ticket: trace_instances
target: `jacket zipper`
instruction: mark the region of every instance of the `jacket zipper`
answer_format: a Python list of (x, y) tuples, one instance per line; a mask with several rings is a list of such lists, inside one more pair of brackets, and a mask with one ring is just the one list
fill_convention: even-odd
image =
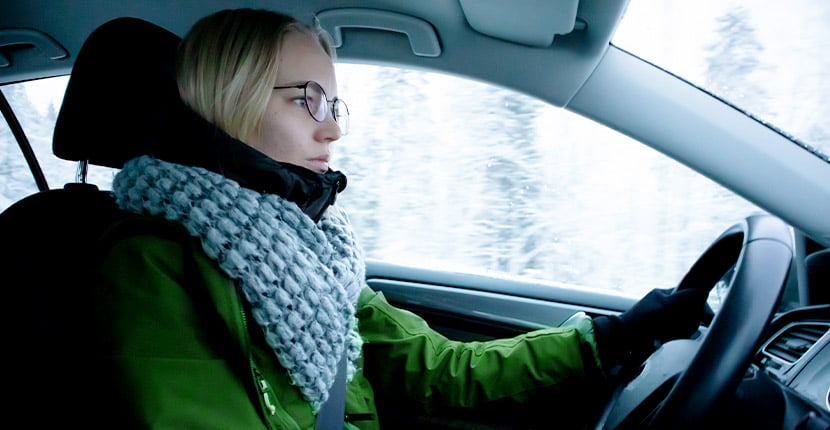
[[(249, 332), (247, 320), (247, 316), (242, 305), (244, 299), (238, 290), (235, 285), (231, 285), (236, 297), (235, 303), (238, 305), (237, 309), (241, 317), (241, 321), (243, 328), (243, 333), (241, 339), (245, 354), (247, 355), (251, 372), (257, 389), (261, 396), (261, 405), (264, 404), (265, 413), (280, 421), (282, 425), (281, 428), (295, 429), (299, 430), (298, 424), (289, 415), (277, 400), (275, 393), (270, 385), (258, 369), (251, 355), (249, 340)], [(269, 429), (273, 428), (267, 418), (265, 424)]]
[(275, 415), (277, 410), (276, 404), (271, 400), (276, 398), (269, 384), (254, 365), (255, 364), (251, 363), (252, 368), (256, 379), (257, 385), (263, 398), (265, 404), (267, 409), (271, 416)]

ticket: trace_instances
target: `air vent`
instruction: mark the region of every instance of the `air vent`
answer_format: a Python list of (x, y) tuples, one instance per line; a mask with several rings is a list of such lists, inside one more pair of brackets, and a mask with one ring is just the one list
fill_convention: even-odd
[(799, 323), (790, 325), (777, 334), (764, 348), (764, 353), (772, 357), (792, 365), (801, 357), (823, 336), (827, 333), (830, 328), (830, 324), (824, 323)]

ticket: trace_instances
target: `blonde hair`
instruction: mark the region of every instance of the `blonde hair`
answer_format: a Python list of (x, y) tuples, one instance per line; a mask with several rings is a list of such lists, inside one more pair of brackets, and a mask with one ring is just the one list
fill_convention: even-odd
[(334, 59), (334, 51), (327, 33), (320, 26), (311, 27), (300, 22), (291, 17), (267, 10), (247, 9), (222, 10), (199, 20), (184, 37), (178, 49), (176, 71), (179, 93), (184, 103), (208, 121), (214, 124), (233, 137), (245, 142), (259, 131), (278, 71), (278, 61), (281, 47), (286, 33), (297, 32), (307, 34), (315, 38), (328, 55)]

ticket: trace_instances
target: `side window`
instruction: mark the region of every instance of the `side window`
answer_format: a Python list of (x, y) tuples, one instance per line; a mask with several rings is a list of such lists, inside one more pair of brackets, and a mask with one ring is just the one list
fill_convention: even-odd
[(454, 77), (408, 70), (338, 64), (339, 94), (348, 103), (352, 119), (350, 134), (333, 145), (333, 167), (347, 173), (349, 186), (338, 202), (348, 209), (368, 258), (433, 268), (524, 277), (582, 287), (608, 289), (640, 297), (653, 288), (674, 287), (695, 260), (723, 230), (758, 208), (682, 165), (625, 136), (572, 113), (512, 91)]
[[(672, 287), (718, 234), (758, 208), (682, 165), (618, 133), (569, 112), (506, 89), (444, 75), (384, 67), (338, 64), (339, 96), (347, 101), (352, 119), (351, 133), (333, 145), (333, 167), (349, 175), (349, 187), (337, 202), (348, 209), (368, 258), (432, 268), (523, 277), (580, 287), (607, 289), (640, 297), (650, 289)], [(75, 180), (76, 163), (55, 158), (51, 151), (52, 132), (67, 79), (63, 77), (1, 87), (18, 116), (53, 189)], [(0, 125), (0, 210), (37, 190), (29, 170), (5, 120)], [(91, 168), (88, 181), (109, 190), (114, 172), (110, 169)]]
[[(4, 210), (16, 201), (37, 190), (34, 179), (27, 166), (24, 157), (16, 143), (10, 127), (7, 122), (4, 120), (0, 122), (0, 211)], [(9, 97), (5, 87), (2, 92)]]
[[(65, 184), (76, 180), (77, 163), (59, 159), (52, 154), (52, 137), (59, 108), (69, 78), (65, 76), (7, 85), (0, 88), (7, 99), (23, 129), (36, 156), (50, 188), (61, 188)], [(0, 211), (20, 199), (38, 191), (31, 171), (6, 121), (0, 121), (0, 177)], [(112, 169), (91, 166), (86, 179), (104, 189), (110, 188), (113, 174)]]

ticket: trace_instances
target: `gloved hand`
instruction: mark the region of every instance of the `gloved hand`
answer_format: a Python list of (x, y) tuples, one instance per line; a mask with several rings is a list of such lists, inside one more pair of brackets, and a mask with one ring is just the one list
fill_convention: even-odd
[(598, 353), (605, 369), (621, 364), (626, 365), (631, 360), (642, 360), (654, 351), (656, 341), (662, 342), (691, 336), (697, 329), (703, 315), (708, 294), (705, 290), (688, 288), (683, 290), (665, 289), (654, 289), (628, 310), (618, 316), (600, 316), (593, 319)]

